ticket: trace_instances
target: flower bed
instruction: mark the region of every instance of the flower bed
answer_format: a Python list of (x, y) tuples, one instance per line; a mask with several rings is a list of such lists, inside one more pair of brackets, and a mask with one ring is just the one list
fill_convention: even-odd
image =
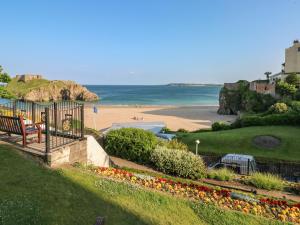
[(287, 221), (296, 223), (300, 223), (300, 203), (292, 205), (285, 201), (276, 200), (267, 198), (268, 199), (261, 199), (257, 201), (249, 201), (238, 199), (233, 199), (231, 196), (231, 191), (224, 189), (215, 189), (210, 187), (193, 184), (189, 184), (180, 182), (176, 182), (169, 179), (143, 176), (138, 176), (127, 171), (113, 168), (98, 168), (93, 170), (95, 172), (103, 176), (123, 181), (131, 182), (131, 183), (153, 189), (169, 193), (178, 196), (187, 197), (194, 200), (217, 205), (225, 209), (237, 210), (245, 213), (249, 213), (270, 218), (274, 218), (283, 221)]

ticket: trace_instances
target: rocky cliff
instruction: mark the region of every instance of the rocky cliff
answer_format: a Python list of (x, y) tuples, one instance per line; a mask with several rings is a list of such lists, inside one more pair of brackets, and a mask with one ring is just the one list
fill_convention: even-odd
[(236, 90), (230, 90), (225, 87), (223, 87), (220, 92), (219, 95), (219, 105), (218, 114), (227, 115), (236, 115), (240, 109), (240, 105), (241, 99), (240, 93)]
[(219, 106), (218, 113), (226, 115), (236, 115), (240, 112), (252, 112), (257, 113), (267, 111), (270, 106), (276, 102), (276, 101), (270, 94), (266, 94), (258, 93), (249, 89), (249, 82), (242, 80), (235, 83), (225, 83), (219, 94)]
[(98, 100), (100, 98), (96, 94), (91, 92), (86, 88), (78, 84), (73, 81), (61, 81), (59, 80), (55, 81), (51, 81), (43, 79), (27, 81), (28, 82), (19, 81), (16, 79), (14, 79), (8, 84), (7, 89), (17, 97), (21, 99), (41, 102), (46, 101), (69, 100), (92, 101)]

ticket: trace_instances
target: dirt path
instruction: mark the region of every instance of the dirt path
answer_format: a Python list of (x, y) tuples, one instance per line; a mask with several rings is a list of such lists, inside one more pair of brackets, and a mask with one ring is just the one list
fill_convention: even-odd
[(230, 189), (235, 189), (248, 192), (252, 192), (254, 189), (258, 195), (264, 195), (270, 197), (288, 199), (286, 200), (291, 200), (296, 202), (300, 202), (300, 196), (294, 195), (290, 193), (281, 191), (270, 191), (262, 189), (258, 189), (254, 187), (246, 185), (244, 185), (238, 182), (234, 181), (220, 181), (209, 179), (202, 179), (201, 181), (204, 183), (211, 184), (209, 185), (214, 185)]
[(111, 161), (117, 166), (120, 167), (124, 167), (140, 170), (150, 172), (161, 173), (157, 171), (156, 171), (149, 167), (142, 165), (140, 165), (136, 163), (123, 159), (111, 156), (110, 157)]

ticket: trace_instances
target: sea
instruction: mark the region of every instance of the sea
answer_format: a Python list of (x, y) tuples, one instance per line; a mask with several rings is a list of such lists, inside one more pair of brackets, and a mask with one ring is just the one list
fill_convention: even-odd
[(218, 100), (220, 90), (223, 86), (219, 85), (184, 86), (165, 85), (85, 85), (86, 88), (100, 96), (100, 104), (105, 105), (171, 105), (194, 106), (211, 106), (220, 105)]

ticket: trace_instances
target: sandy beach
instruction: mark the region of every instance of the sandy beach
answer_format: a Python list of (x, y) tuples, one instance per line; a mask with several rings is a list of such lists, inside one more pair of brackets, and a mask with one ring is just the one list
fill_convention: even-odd
[(218, 121), (232, 121), (237, 117), (231, 116), (218, 115), (217, 112), (218, 106), (102, 106), (104, 105), (98, 107), (98, 112), (97, 114), (93, 112), (93, 107), (89, 106), (85, 106), (85, 126), (99, 130), (103, 130), (110, 127), (114, 123), (123, 123), (143, 121), (144, 122), (164, 122), (169, 129), (174, 130), (178, 130), (180, 127), (190, 131), (211, 127), (211, 123)]

